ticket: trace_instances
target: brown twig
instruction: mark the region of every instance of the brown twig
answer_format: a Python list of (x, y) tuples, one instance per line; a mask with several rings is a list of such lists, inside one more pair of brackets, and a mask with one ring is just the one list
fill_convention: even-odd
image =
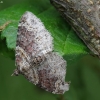
[(7, 25), (11, 23), (11, 21), (8, 21), (1, 26), (0, 27), (0, 31), (4, 30), (5, 29)]

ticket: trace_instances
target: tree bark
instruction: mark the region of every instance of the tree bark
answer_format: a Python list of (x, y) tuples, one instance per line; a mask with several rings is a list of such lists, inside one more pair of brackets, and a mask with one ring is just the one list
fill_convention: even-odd
[(61, 14), (68, 23), (69, 21), (69, 23), (73, 28), (76, 32), (78, 36), (82, 39), (89, 49), (100, 58), (100, 0), (50, 0), (51, 2)]

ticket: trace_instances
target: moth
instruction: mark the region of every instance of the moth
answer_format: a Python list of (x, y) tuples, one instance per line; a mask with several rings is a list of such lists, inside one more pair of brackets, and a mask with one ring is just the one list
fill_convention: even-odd
[(16, 67), (17, 67), (14, 71), (13, 75), (17, 76), (20, 74), (24, 75), (26, 79), (27, 79), (32, 83), (42, 88), (47, 91), (51, 92), (55, 94), (63, 94), (64, 92), (69, 90), (69, 83), (67, 82), (65, 82), (66, 70), (66, 62), (57, 52), (53, 52), (53, 39), (50, 33), (48, 32), (43, 24), (39, 18), (38, 18), (32, 13), (28, 11), (24, 13), (20, 20), (18, 27), (17, 39), (16, 43), (16, 47), (15, 52), (16, 50), (15, 59)]
[(53, 5), (60, 13), (64, 18), (73, 28), (76, 32), (76, 33), (84, 42), (91, 51), (100, 58), (100, 0), (50, 0)]

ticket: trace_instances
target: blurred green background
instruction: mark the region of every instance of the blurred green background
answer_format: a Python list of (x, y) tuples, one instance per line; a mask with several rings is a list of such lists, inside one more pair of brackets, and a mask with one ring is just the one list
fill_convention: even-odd
[(70, 66), (67, 66), (67, 70), (66, 81), (71, 81), (70, 88), (70, 90), (63, 95), (55, 95), (51, 93), (45, 91), (39, 88), (31, 83), (30, 83), (21, 75), (17, 77), (15, 76), (11, 76), (11, 73), (12, 75), (14, 68), (15, 70), (15, 65), (14, 60), (12, 60), (1, 55), (0, 56), (0, 100), (100, 100), (100, 64), (99, 60), (93, 57), (89, 56), (88, 55), (81, 58), (79, 60), (77, 63), (70, 64)]
[[(98, 58), (90, 56), (91, 55), (85, 55), (81, 57), (75, 58), (77, 59), (77, 63), (76, 61), (70, 64), (68, 64), (67, 69), (66, 81), (71, 81), (70, 88), (70, 90), (63, 95), (55, 95), (51, 93), (45, 91), (39, 88), (31, 83), (30, 83), (22, 76), (21, 75), (18, 77), (15, 76), (11, 77), (11, 73), (12, 75), (14, 68), (15, 70), (15, 64), (14, 60), (10, 60), (12, 59), (6, 57), (2, 55), (0, 55), (0, 100), (100, 100), (100, 62)], [(6, 9), (7, 8), (15, 4), (18, 4), (29, 0), (15, 0), (17, 1), (11, 0), (1, 0), (3, 1), (2, 5), (0, 2), (0, 10)], [(70, 63), (73, 58), (68, 60), (68, 63)], [(66, 56), (65, 57), (66, 59)]]

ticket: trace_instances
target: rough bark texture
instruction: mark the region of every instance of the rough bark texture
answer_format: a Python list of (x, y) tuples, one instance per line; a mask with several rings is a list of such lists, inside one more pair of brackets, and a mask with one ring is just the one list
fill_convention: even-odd
[(69, 23), (73, 28), (76, 32), (78, 36), (82, 39), (87, 46), (94, 54), (98, 55), (99, 58), (100, 56), (100, 0), (50, 0), (51, 2), (61, 14), (68, 23), (69, 21)]

